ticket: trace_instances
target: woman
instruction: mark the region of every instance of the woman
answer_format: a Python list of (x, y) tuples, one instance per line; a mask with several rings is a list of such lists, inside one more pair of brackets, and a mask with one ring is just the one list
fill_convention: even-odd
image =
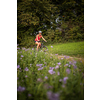
[(41, 45), (40, 40), (42, 38), (46, 43), (47, 41), (43, 38), (42, 34), (41, 36), (42, 31), (39, 31), (39, 33), (36, 37), (35, 42), (36, 45), (37, 43), (37, 52), (39, 47), (40, 49)]

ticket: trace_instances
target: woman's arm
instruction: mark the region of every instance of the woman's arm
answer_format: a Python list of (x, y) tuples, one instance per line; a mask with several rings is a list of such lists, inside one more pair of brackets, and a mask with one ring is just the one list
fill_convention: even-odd
[(42, 39), (46, 42), (47, 42), (43, 37), (42, 35)]

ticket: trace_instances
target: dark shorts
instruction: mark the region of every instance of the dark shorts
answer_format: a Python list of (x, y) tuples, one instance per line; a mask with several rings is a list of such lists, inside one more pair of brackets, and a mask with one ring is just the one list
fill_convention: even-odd
[(41, 42), (39, 41), (34, 41), (37, 42)]

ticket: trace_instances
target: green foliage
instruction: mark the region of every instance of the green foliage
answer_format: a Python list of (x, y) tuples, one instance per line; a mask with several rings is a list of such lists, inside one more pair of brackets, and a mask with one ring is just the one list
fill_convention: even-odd
[(56, 29), (55, 31), (54, 40), (56, 43), (59, 42), (63, 41), (62, 40), (61, 33), (62, 32)]
[(29, 47), (33, 47), (35, 44), (34, 39), (35, 41), (34, 37), (30, 36), (27, 37), (26, 35), (22, 40), (20, 44), (20, 46), (23, 46), (27, 48)]
[[(76, 41), (84, 40), (84, 0), (78, 0), (80, 1), (74, 0), (70, 0), (72, 1), (66, 0), (46, 0), (18, 0), (17, 3), (17, 39), (18, 44), (23, 45), (27, 45), (26, 47), (32, 44), (30, 43), (32, 42), (30, 41), (26, 42), (27, 38), (31, 36), (30, 35), (32, 32), (31, 38), (35, 37), (33, 33), (35, 33), (39, 31), (40, 29), (43, 33), (44, 38), (49, 42), (47, 42), (48, 44), (52, 42), (52, 43), (59, 42), (64, 42), (71, 41), (69, 42)], [(57, 24), (56, 21), (55, 21), (58, 17), (60, 21), (59, 20)], [(57, 29), (58, 28), (60, 29)]]
[(78, 26), (73, 26), (75, 27), (70, 28), (69, 32), (68, 30), (69, 38), (73, 40), (78, 39), (76, 40), (81, 40), (82, 36), (82, 34), (80, 32), (80, 27)]

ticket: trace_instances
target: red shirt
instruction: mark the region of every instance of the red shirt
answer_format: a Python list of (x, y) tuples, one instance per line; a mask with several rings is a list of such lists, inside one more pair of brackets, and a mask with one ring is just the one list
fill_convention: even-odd
[[(38, 34), (38, 38), (39, 42), (41, 38), (42, 36), (41, 34), (40, 38)], [(37, 38), (34, 40), (37, 41)]]

